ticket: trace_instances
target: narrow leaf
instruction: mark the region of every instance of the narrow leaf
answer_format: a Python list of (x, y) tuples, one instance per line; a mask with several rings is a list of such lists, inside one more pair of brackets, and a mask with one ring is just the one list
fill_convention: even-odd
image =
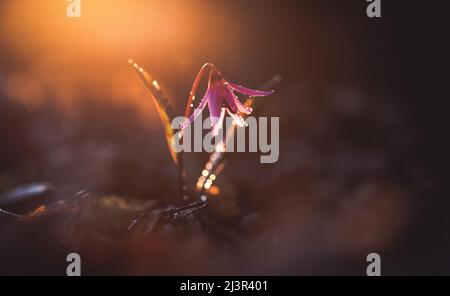
[(137, 74), (141, 79), (146, 87), (149, 91), (154, 101), (157, 108), (158, 113), (164, 128), (167, 144), (173, 160), (176, 163), (178, 163), (178, 159), (177, 154), (173, 149), (171, 143), (172, 136), (175, 134), (171, 126), (171, 122), (174, 117), (174, 111), (169, 102), (166, 96), (159, 85), (159, 84), (150, 74), (134, 61), (130, 59), (128, 62), (133, 68)]
[(170, 104), (165, 94), (162, 90), (158, 82), (145, 70), (138, 64), (131, 59), (128, 61), (149, 91), (154, 101), (165, 132), (165, 136), (169, 151), (173, 160), (177, 166), (179, 174), (179, 179), (181, 190), (181, 195), (183, 199), (187, 199), (187, 189), (185, 182), (186, 175), (183, 164), (183, 152), (178, 153), (173, 149), (171, 143), (174, 132), (171, 126), (171, 123), (175, 116), (174, 110)]

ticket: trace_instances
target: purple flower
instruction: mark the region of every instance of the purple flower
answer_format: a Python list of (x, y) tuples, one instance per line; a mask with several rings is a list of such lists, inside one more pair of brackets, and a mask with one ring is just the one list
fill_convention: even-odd
[[(235, 91), (251, 97), (266, 96), (273, 94), (273, 91), (263, 91), (250, 89), (237, 84), (232, 83), (225, 80), (220, 72), (212, 64), (207, 63), (200, 70), (193, 85), (187, 104), (185, 116), (190, 117), (179, 126), (183, 129), (190, 125), (208, 104), (210, 113), (211, 123), (213, 130), (213, 135), (217, 135), (222, 125), (226, 110), (236, 123), (242, 127), (244, 124), (244, 119), (242, 118), (241, 113), (249, 114), (252, 112), (252, 108), (243, 105), (235, 94)], [(195, 92), (197, 88), (201, 78), (207, 69), (210, 69), (209, 76), (208, 86), (203, 98), (193, 113), (189, 116), (189, 112)]]

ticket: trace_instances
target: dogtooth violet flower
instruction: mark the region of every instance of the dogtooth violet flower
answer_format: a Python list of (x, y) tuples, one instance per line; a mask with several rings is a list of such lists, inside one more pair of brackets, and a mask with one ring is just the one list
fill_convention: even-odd
[[(251, 114), (252, 108), (248, 107), (241, 103), (234, 92), (237, 92), (252, 97), (258, 97), (271, 95), (275, 91), (264, 91), (252, 89), (227, 81), (212, 63), (206, 63), (200, 70), (195, 80), (189, 96), (185, 114), (186, 120), (180, 124), (181, 131), (190, 125), (203, 110), (208, 105), (213, 133), (215, 137), (222, 126), (226, 110), (233, 119), (233, 122), (243, 127), (245, 123), (240, 113)], [(189, 115), (192, 102), (195, 98), (195, 93), (202, 77), (208, 69), (209, 75), (208, 86), (203, 98), (200, 102), (198, 106), (190, 116)]]

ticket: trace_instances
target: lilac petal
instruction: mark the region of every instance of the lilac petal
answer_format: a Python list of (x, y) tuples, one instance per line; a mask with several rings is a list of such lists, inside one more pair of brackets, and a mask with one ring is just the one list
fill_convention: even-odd
[(206, 105), (209, 100), (207, 99), (210, 97), (210, 93), (211, 92), (207, 91), (204, 96), (199, 105), (194, 111), (188, 119), (186, 120), (181, 124), (180, 125), (180, 129), (182, 130), (191, 124), (200, 113), (202, 112)]
[(225, 96), (227, 102), (230, 107), (230, 109), (233, 113), (240, 112), (247, 114), (249, 114), (253, 111), (252, 108), (246, 106), (241, 103), (238, 98), (231, 89), (232, 88), (226, 87), (226, 91), (228, 95)]
[(221, 114), (221, 110), (223, 102), (223, 96), (222, 96), (220, 91), (221, 90), (216, 87), (214, 87), (210, 89), (210, 94), (208, 97), (208, 106), (210, 113), (211, 122), (211, 126), (215, 125), (218, 121)]
[(223, 90), (224, 94), (224, 97), (228, 107), (231, 112), (234, 113), (238, 112), (238, 106), (236, 103), (238, 100), (236, 96), (231, 89), (227, 86), (225, 86)]
[(273, 90), (269, 91), (266, 91), (256, 90), (244, 87), (240, 85), (229, 82), (228, 81), (228, 85), (234, 90), (240, 93), (250, 96), (266, 96), (271, 95), (275, 92)]

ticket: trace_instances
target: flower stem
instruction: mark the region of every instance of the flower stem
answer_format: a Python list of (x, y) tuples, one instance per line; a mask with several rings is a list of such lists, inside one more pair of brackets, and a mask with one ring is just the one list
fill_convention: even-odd
[(188, 98), (184, 116), (188, 118), (190, 114), (191, 105), (195, 94), (199, 85), (201, 79), (207, 69), (214, 69), (215, 67), (213, 64), (209, 63), (205, 63), (199, 71), (195, 79)]

